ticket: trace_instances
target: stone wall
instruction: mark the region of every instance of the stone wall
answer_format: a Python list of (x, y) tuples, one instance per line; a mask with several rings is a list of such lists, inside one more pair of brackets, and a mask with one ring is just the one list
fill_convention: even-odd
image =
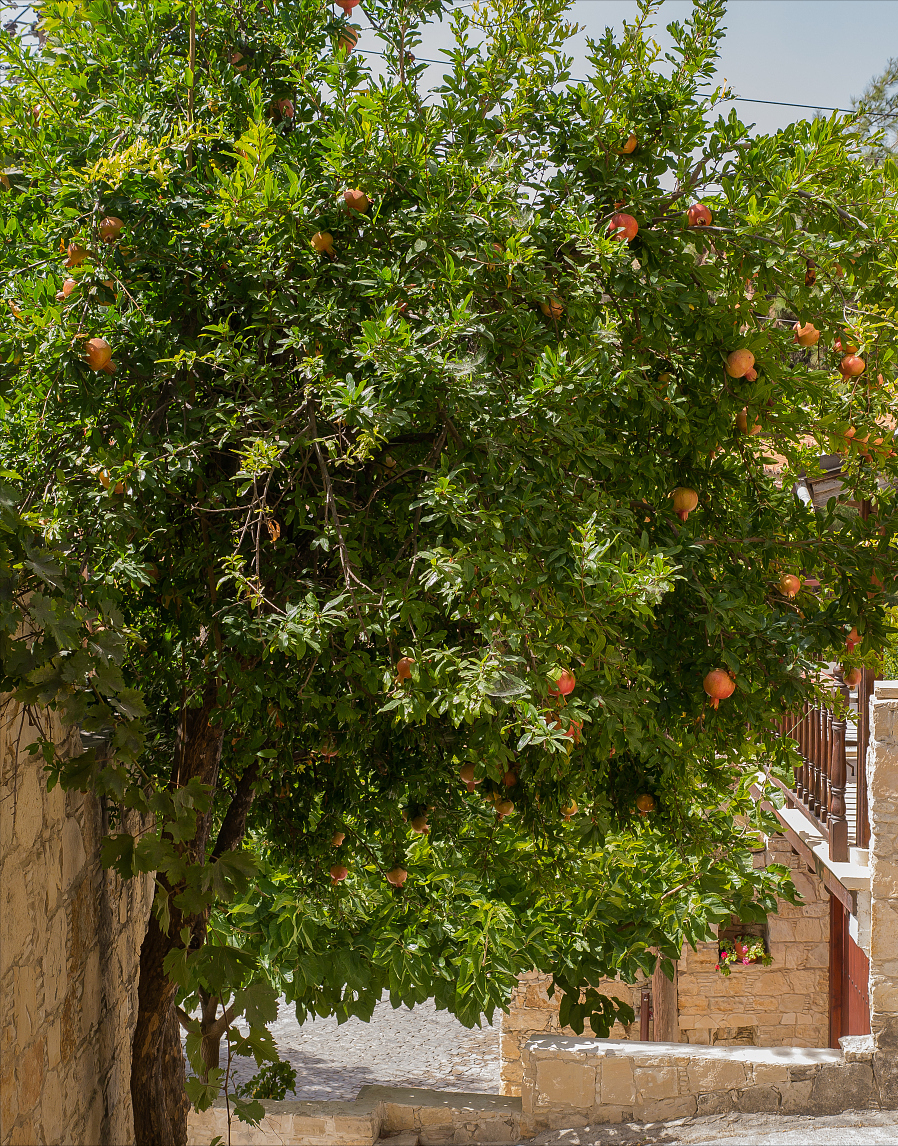
[[(736, 966), (727, 977), (714, 970), (718, 959), (717, 941), (698, 944), (697, 950), (687, 949), (678, 963), (676, 979), (679, 1040), (690, 1044), (819, 1047), (829, 1046), (829, 895), (818, 876), (803, 863), (783, 837), (773, 837), (759, 862), (791, 866), (794, 884), (805, 901), (797, 906), (778, 900), (778, 913), (769, 919), (769, 943), (772, 965)], [(548, 997), (549, 977), (532, 972), (522, 976), (511, 1000), (509, 1013), (501, 1016), (500, 1071), (502, 1094), (517, 1095), (521, 1093), (523, 1047), (533, 1035), (575, 1035), (572, 1030), (559, 1026), (558, 1015), (560, 996)], [(652, 981), (629, 986), (607, 979), (597, 989), (629, 1002), (638, 1016), (642, 988)], [(618, 1041), (639, 1038), (639, 1021), (627, 1027), (616, 1024), (608, 1036)]]
[[(99, 866), (99, 840), (108, 829), (103, 809), (94, 797), (56, 788), (48, 793), (41, 761), (24, 750), (35, 737), (21, 710), (8, 699), (0, 707), (0, 1015), (0, 1145), (5, 1146), (56, 1146), (60, 1143), (121, 1146), (134, 1141), (130, 1089), (131, 1036), (136, 1007), (138, 957), (153, 893), (149, 875), (125, 882)], [(77, 735), (57, 729), (57, 742), (69, 753), (80, 751)]]
[(617, 1041), (559, 1037), (531, 1039), (525, 1046), (522, 1097), (523, 1115), (532, 1117), (537, 1130), (569, 1129), (611, 1122), (656, 1121), (734, 1111), (809, 1114), (825, 1114), (879, 1106), (879, 1096), (874, 1082), (872, 1038), (845, 1039), (846, 1051), (826, 1049), (731, 1047), (708, 1047), (679, 1044)]
[(695, 951), (687, 948), (678, 964), (678, 1002), (680, 1041), (693, 1044), (816, 1047), (829, 1047), (829, 894), (816, 874), (806, 866), (782, 837), (770, 838), (765, 862), (791, 867), (793, 881), (804, 902), (796, 907), (779, 899), (777, 914), (768, 917), (769, 951), (773, 960), (770, 965), (736, 966), (726, 978), (714, 969), (719, 956), (716, 942), (700, 943)]
[[(524, 1046), (534, 1034), (574, 1036), (576, 1032), (559, 1024), (560, 993), (548, 997), (551, 976), (532, 971), (522, 975), (510, 1001), (509, 1012), (500, 1016), (500, 1085), (502, 1095), (520, 1096), (523, 1073), (522, 1057)], [(637, 1016), (636, 1021), (628, 1026), (615, 1023), (608, 1036), (621, 1041), (639, 1037), (639, 1013), (641, 989), (652, 981), (629, 986), (613, 980), (603, 980), (596, 988), (610, 997), (614, 996), (631, 1005)]]
[(870, 742), (867, 761), (870, 824), (871, 912), (870, 971), (869, 977), (871, 1028), (876, 1047), (874, 1062), (878, 1084), (885, 1100), (892, 1106), (898, 1106), (898, 681), (876, 681), (870, 703)]
[(397, 1146), (474, 1146), (480, 1144), (515, 1146), (535, 1135), (535, 1120), (523, 1114), (521, 1099), (487, 1094), (364, 1085), (355, 1101), (261, 1101), (266, 1113), (257, 1128), (232, 1118), (229, 1132), (226, 1103), (220, 1098), (206, 1112), (191, 1111), (188, 1124), (188, 1146), (206, 1146), (217, 1134), (234, 1146), (370, 1146), (386, 1140)]

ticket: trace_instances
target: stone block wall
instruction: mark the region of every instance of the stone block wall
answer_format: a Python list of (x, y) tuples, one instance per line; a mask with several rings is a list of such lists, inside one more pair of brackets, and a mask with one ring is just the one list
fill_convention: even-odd
[(679, 1044), (547, 1037), (530, 1040), (524, 1047), (522, 1114), (532, 1116), (537, 1130), (571, 1129), (610, 1122), (656, 1121), (733, 1111), (808, 1114), (827, 1114), (879, 1106), (879, 1097), (874, 1080), (872, 1039), (853, 1050), (735, 1047), (708, 1047)]
[[(23, 712), (9, 699), (0, 704), (0, 1015), (0, 1145), (5, 1146), (57, 1146), (61, 1143), (120, 1146), (134, 1141), (130, 1088), (131, 1034), (136, 1013), (138, 959), (152, 897), (151, 876), (124, 881), (99, 866), (99, 840), (108, 829), (101, 805), (93, 796), (47, 789), (42, 762), (24, 749), (36, 737)], [(55, 727), (57, 743), (67, 752), (80, 752), (77, 736)]]
[(719, 956), (717, 942), (701, 943), (695, 951), (687, 948), (678, 964), (678, 1002), (680, 1041), (693, 1044), (815, 1047), (822, 1048), (829, 1046), (829, 894), (816, 874), (805, 865), (781, 836), (769, 840), (766, 862), (775, 862), (792, 868), (792, 879), (804, 902), (797, 906), (779, 900), (777, 913), (768, 919), (771, 965), (736, 966), (726, 978), (714, 969)]
[[(559, 1024), (560, 992), (550, 998), (548, 994), (551, 977), (534, 971), (521, 975), (511, 999), (509, 1013), (501, 1015), (500, 1040), (500, 1088), (503, 1095), (520, 1096), (523, 1074), (522, 1051), (529, 1039), (538, 1034), (576, 1036), (574, 1031)], [(629, 1003), (637, 1015), (635, 1023), (625, 1027), (616, 1022), (609, 1034), (610, 1039), (625, 1040), (639, 1037), (639, 1010), (641, 989), (652, 981), (631, 986), (612, 980), (603, 980), (596, 988), (603, 993)]]
[[(773, 837), (761, 862), (791, 866), (793, 881), (805, 902), (797, 906), (778, 900), (778, 913), (769, 918), (770, 966), (755, 965), (735, 967), (727, 977), (714, 970), (719, 956), (716, 941), (699, 944), (697, 950), (686, 949), (676, 968), (679, 1040), (689, 1044), (818, 1047), (829, 1046), (829, 895), (818, 876), (803, 863), (783, 837)], [(560, 996), (548, 997), (549, 977), (532, 971), (520, 977), (507, 1014), (501, 1016), (500, 1071), (502, 1094), (521, 1095), (523, 1047), (532, 1036), (575, 1034), (558, 1023)], [(652, 981), (631, 986), (607, 979), (597, 989), (629, 1002), (638, 1015), (641, 989)], [(627, 1028), (617, 1023), (608, 1036), (616, 1040), (639, 1039), (639, 1020)]]

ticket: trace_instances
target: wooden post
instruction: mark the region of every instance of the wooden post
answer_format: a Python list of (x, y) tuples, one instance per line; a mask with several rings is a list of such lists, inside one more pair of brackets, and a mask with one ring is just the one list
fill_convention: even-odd
[(844, 906), (836, 897), (830, 894), (830, 946), (829, 981), (830, 1047), (839, 1049), (838, 1041), (844, 1032), (843, 1023), (843, 986), (845, 955), (846, 913)]
[(652, 988), (653, 1032), (654, 1041), (678, 1043), (680, 1036), (678, 1017), (677, 965), (674, 961), (673, 981), (669, 980), (661, 968), (660, 960), (653, 973)]
[(650, 1030), (649, 1025), (651, 1017), (652, 1007), (651, 1008), (652, 996), (651, 991), (644, 987), (641, 992), (640, 1003), (640, 1041), (650, 1041)]
[(856, 818), (855, 845), (860, 848), (868, 848), (870, 843), (870, 830), (868, 804), (867, 765), (867, 752), (870, 736), (870, 699), (873, 693), (876, 671), (864, 668), (858, 688), (857, 756), (855, 769), (856, 791)]
[[(829, 815), (829, 852), (831, 860), (838, 862), (849, 862), (848, 826), (846, 816), (845, 791), (847, 772), (845, 749), (846, 722), (843, 716), (832, 721), (832, 737), (830, 767), (831, 793)], [(843, 701), (847, 706), (848, 692), (847, 686), (842, 682), (839, 689)]]

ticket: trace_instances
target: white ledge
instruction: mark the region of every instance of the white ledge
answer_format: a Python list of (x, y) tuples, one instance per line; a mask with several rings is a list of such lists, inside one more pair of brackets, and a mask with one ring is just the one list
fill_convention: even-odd
[(869, 892), (871, 884), (870, 868), (854, 862), (838, 862), (830, 859), (828, 843), (801, 811), (791, 806), (776, 810), (777, 817), (807, 845), (814, 855), (835, 877), (848, 890)]
[(710, 1046), (698, 1044), (576, 1038), (568, 1036), (544, 1036), (528, 1040), (526, 1047), (531, 1054), (549, 1053), (586, 1054), (597, 1057), (660, 1058), (704, 1059), (798, 1066), (812, 1066), (844, 1062), (842, 1049), (824, 1049), (783, 1046), (767, 1047), (745, 1046)]

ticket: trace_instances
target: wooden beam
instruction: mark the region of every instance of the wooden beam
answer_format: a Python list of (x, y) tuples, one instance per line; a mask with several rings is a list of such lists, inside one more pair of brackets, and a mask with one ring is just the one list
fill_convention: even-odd
[(843, 1004), (844, 988), (847, 923), (845, 908), (835, 897), (830, 896), (830, 939), (829, 986), (830, 1048), (839, 1049), (839, 1039), (845, 1029), (845, 1017)]

